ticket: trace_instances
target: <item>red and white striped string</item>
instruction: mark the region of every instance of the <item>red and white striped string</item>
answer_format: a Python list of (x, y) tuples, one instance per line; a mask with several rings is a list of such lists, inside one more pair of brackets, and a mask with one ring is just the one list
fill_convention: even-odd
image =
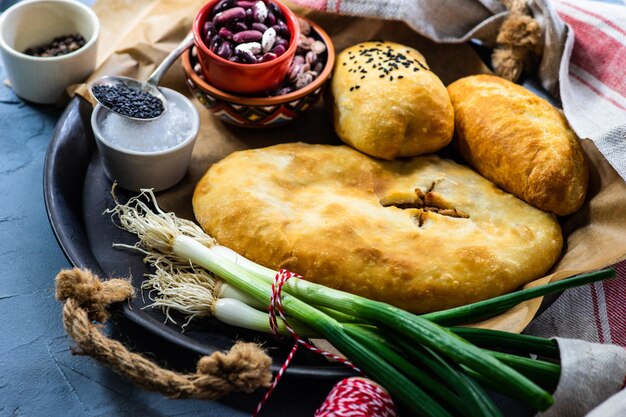
[(369, 380), (362, 378), (355, 377), (344, 379), (335, 385), (323, 403), (315, 412), (314, 417), (396, 417), (397, 414), (395, 406), (389, 394), (383, 388)]
[(279, 331), (276, 313), (278, 310), (278, 314), (295, 342), (292, 349), (274, 379), (270, 387), (259, 403), (252, 417), (257, 417), (261, 409), (271, 395), (285, 371), (291, 362), (299, 346), (301, 345), (309, 350), (350, 367), (360, 374), (363, 374), (361, 370), (345, 358), (317, 348), (299, 336), (288, 323), (282, 304), (281, 293), (283, 286), (287, 280), (293, 277), (301, 279), (303, 278), (299, 275), (291, 272), (285, 269), (281, 269), (274, 278), (268, 311), (270, 328), (273, 334), (279, 335)]

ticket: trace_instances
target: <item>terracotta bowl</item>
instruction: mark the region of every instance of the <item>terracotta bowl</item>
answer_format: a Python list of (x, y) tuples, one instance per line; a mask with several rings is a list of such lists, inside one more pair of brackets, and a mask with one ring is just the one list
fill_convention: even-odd
[(205, 22), (209, 20), (211, 11), (220, 0), (209, 0), (198, 13), (194, 21), (193, 27), (194, 39), (197, 49), (198, 59), (201, 64), (204, 77), (215, 86), (236, 94), (252, 94), (276, 88), (287, 73), (292, 60), (296, 52), (298, 40), (300, 36), (300, 30), (296, 16), (288, 7), (277, 0), (271, 0), (281, 11), (291, 35), (288, 50), (274, 60), (262, 63), (249, 64), (237, 63), (224, 59), (212, 52), (202, 38), (202, 28)]
[(262, 128), (278, 126), (292, 121), (302, 114), (319, 100), (332, 73), (335, 60), (335, 52), (330, 38), (324, 30), (312, 21), (299, 17), (310, 24), (311, 28), (310, 36), (323, 42), (326, 46), (326, 51), (317, 58), (323, 63), (323, 69), (315, 80), (302, 88), (287, 94), (275, 96), (253, 96), (235, 95), (217, 88), (207, 82), (201, 71), (197, 55), (193, 53), (193, 48), (185, 52), (182, 57), (183, 66), (187, 76), (187, 84), (194, 96), (217, 117), (224, 122), (242, 127), (255, 128)]

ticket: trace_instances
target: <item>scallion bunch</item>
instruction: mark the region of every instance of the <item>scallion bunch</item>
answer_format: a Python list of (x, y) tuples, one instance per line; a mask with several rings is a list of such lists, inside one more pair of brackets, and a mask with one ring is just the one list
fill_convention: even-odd
[[(402, 409), (414, 415), (437, 416), (501, 416), (500, 412), (485, 391), (485, 387), (520, 400), (540, 411), (546, 410), (554, 401), (549, 391), (555, 388), (561, 371), (557, 362), (530, 358), (529, 353), (550, 359), (559, 356), (555, 341), (533, 337), (479, 329), (448, 327), (497, 315), (522, 301), (614, 276), (613, 270), (603, 270), (453, 309), (422, 315), (413, 314), (390, 305), (326, 287), (301, 279), (291, 279), (283, 286), (282, 304), (291, 324), (301, 336), (325, 338), (369, 377), (387, 389)], [(265, 310), (269, 302), (276, 271), (261, 266), (220, 245), (194, 223), (159, 209), (153, 192), (145, 190), (138, 196), (108, 211), (119, 226), (139, 236), (139, 242), (131, 248), (141, 251), (157, 271), (146, 280), (145, 286), (157, 292), (154, 305), (164, 308), (168, 317), (172, 307), (192, 317), (211, 315), (229, 324), (269, 332), (269, 320)], [(283, 324), (279, 332), (287, 334)]]

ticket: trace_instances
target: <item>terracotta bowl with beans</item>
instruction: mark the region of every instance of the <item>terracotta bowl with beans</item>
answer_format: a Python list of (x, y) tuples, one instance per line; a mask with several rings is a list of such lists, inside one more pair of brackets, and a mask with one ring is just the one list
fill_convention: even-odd
[(212, 85), (235, 94), (255, 94), (274, 89), (280, 84), (287, 72), (296, 52), (300, 31), (296, 16), (288, 7), (276, 0), (210, 0), (198, 12), (193, 25), (194, 40), (203, 75)]
[(286, 74), (275, 88), (253, 95), (234, 94), (216, 87), (209, 82), (202, 69), (197, 48), (193, 47), (183, 54), (182, 61), (187, 77), (187, 84), (194, 96), (217, 117), (224, 122), (243, 127), (264, 128), (282, 125), (296, 119), (319, 100), (332, 73), (335, 59), (335, 52), (330, 38), (320, 26), (305, 18), (297, 17), (300, 32), (294, 57)]

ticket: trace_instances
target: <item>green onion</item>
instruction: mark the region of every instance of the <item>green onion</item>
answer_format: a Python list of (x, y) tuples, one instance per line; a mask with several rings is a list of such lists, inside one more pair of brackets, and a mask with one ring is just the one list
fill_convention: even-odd
[(614, 277), (616, 272), (610, 268), (576, 276), (551, 283), (521, 290), (486, 300), (463, 306), (450, 309), (422, 315), (422, 317), (439, 324), (448, 326), (474, 322), (494, 316), (508, 310), (521, 302), (574, 287), (580, 286)]
[(396, 345), (412, 359), (420, 363), (444, 381), (460, 395), (472, 416), (501, 416), (500, 412), (491, 399), (480, 386), (453, 366), (447, 362), (441, 357), (431, 350), (425, 347), (409, 343), (399, 338), (394, 338), (389, 343), (392, 345)]
[(544, 388), (551, 390), (555, 389), (560, 378), (561, 368), (559, 364), (544, 361), (537, 359), (533, 359), (495, 351), (487, 351), (490, 355), (513, 368)]
[[(259, 311), (239, 300), (230, 298), (221, 298), (214, 301), (210, 306), (214, 317), (227, 324), (234, 326), (256, 331), (270, 333), (268, 314), (264, 312)], [(318, 334), (302, 324), (297, 319), (291, 319), (288, 321), (291, 328), (301, 337), (306, 338), (317, 337)], [(282, 320), (278, 320), (278, 334), (285, 336), (289, 336), (290, 334)]]
[(427, 347), (443, 356), (448, 357), (454, 361), (475, 371), (499, 384), (507, 391), (521, 399), (538, 410), (542, 411), (548, 408), (554, 402), (550, 394), (516, 371), (505, 365), (482, 350), (434, 323), (417, 316), (409, 317), (398, 308), (382, 303), (372, 301), (367, 305), (358, 306), (360, 316), (384, 327), (391, 328), (398, 331), (415, 342)]
[[(441, 400), (461, 415), (475, 415), (479, 411), (478, 407), (473, 407), (474, 403), (465, 401), (444, 385), (435, 377), (428, 374), (403, 357), (391, 348), (389, 342), (374, 331), (367, 329), (362, 326), (352, 325), (343, 325), (347, 332), (356, 340), (384, 357), (398, 369), (404, 373), (414, 381), (418, 382), (425, 390), (430, 392), (436, 397)], [(480, 415), (484, 417), (502, 415), (500, 414), (487, 414), (481, 413)]]
[(448, 330), (480, 347), (503, 349), (509, 351), (537, 354), (537, 355), (555, 358), (559, 358), (559, 350), (557, 342), (554, 340), (533, 336), (480, 328), (460, 327), (452, 327)]

